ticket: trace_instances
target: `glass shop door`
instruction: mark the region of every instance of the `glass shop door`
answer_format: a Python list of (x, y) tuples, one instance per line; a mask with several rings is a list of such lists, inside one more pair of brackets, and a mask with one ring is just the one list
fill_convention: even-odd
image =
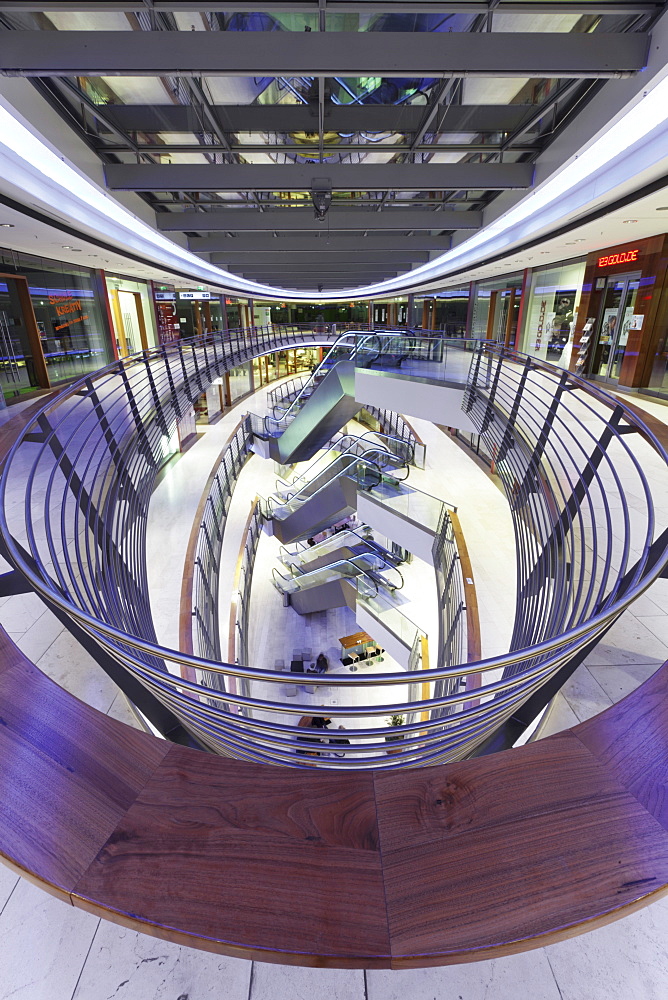
[(640, 277), (640, 273), (617, 276), (608, 278), (602, 304), (598, 325), (598, 334), (591, 374), (597, 379), (614, 382), (618, 381), (636, 306)]

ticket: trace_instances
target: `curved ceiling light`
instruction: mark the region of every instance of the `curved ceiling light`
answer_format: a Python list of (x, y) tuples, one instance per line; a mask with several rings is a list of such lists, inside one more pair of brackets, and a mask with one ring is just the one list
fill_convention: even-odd
[[(665, 128), (668, 117), (668, 78), (665, 69), (662, 80), (646, 91), (600, 135), (506, 213), (455, 248), (401, 276), (357, 288), (316, 293), (320, 301), (369, 298), (408, 291), (474, 264), (540, 231), (552, 223), (631, 178), (665, 156)], [(97, 236), (119, 243), (120, 252), (127, 248), (154, 261), (160, 268), (172, 267), (192, 274), (193, 280), (204, 281), (227, 291), (265, 299), (312, 300), (316, 291), (289, 290), (243, 279), (204, 261), (149, 226), (69, 163), (48, 143), (34, 134), (7, 102), (0, 98), (0, 156), (2, 179), (20, 193), (40, 200), (45, 208), (62, 212)], [(642, 147), (629, 153), (642, 142)]]

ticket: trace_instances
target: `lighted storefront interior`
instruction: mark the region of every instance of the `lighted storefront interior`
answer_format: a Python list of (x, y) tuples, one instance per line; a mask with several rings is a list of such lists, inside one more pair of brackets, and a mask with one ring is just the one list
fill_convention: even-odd
[(94, 271), (18, 252), (2, 251), (0, 265), (0, 384), (7, 399), (80, 376), (104, 366), (112, 356), (109, 334), (103, 318), (97, 277)]
[(134, 281), (117, 276), (106, 276), (106, 283), (118, 357), (125, 357), (131, 354), (157, 346), (158, 339), (151, 293), (148, 283)]

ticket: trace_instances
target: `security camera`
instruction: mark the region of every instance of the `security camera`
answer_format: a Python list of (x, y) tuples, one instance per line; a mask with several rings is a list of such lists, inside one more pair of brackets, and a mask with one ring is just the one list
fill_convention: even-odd
[(311, 198), (315, 211), (315, 218), (319, 221), (323, 222), (331, 204), (332, 196), (331, 182), (327, 179), (314, 179), (311, 190)]

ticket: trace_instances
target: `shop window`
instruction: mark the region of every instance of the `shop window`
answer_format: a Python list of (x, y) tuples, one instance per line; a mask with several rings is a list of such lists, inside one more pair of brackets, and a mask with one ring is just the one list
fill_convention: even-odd
[(584, 276), (585, 260), (534, 272), (525, 313), (526, 318), (520, 344), (520, 351), (567, 368), (570, 362), (572, 346)]
[[(0, 296), (0, 338), (2, 342), (0, 379), (6, 393), (11, 394), (76, 378), (98, 369), (112, 360), (113, 354), (93, 271), (21, 253), (4, 252), (0, 270), (7, 274)], [(29, 300), (21, 303), (17, 289), (21, 277), (26, 278)], [(31, 341), (29, 334), (35, 323), (37, 328)], [(18, 276), (14, 281), (9, 275), (13, 273)]]

